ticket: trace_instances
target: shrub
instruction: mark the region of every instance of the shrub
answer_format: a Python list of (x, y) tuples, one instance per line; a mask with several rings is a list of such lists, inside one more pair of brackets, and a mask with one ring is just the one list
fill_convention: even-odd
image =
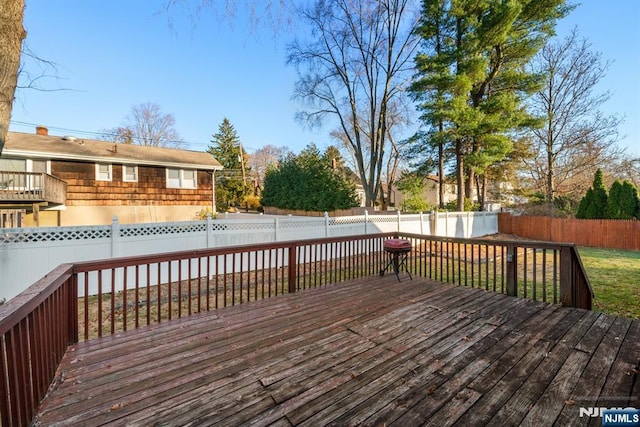
[(608, 195), (603, 180), (603, 175), (600, 169), (597, 169), (592, 186), (592, 187), (588, 189), (586, 194), (580, 201), (576, 215), (576, 218), (590, 219), (605, 218), (605, 213), (607, 206)]
[(355, 186), (333, 169), (331, 160), (321, 156), (319, 151), (311, 144), (299, 156), (290, 155), (281, 161), (278, 166), (267, 171), (262, 194), (262, 205), (285, 209), (312, 211), (331, 211), (341, 209), (347, 209), (358, 205), (355, 193)]

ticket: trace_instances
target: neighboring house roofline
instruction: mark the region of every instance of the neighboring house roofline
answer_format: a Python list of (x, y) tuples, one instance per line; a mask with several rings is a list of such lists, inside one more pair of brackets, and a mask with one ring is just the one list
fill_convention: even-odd
[(222, 166), (215, 166), (208, 164), (207, 165), (194, 163), (174, 162), (166, 162), (152, 161), (144, 159), (137, 159), (113, 157), (98, 157), (71, 155), (63, 155), (47, 152), (41, 152), (25, 150), (19, 150), (3, 149), (3, 157), (8, 156), (25, 157), (46, 159), (55, 160), (65, 160), (82, 161), (94, 163), (112, 163), (130, 165), (138, 165), (159, 166), (184, 168), (187, 166), (193, 169), (216, 170), (223, 170)]
[(159, 147), (152, 147), (129, 144), (125, 144), (79, 138), (70, 140), (55, 136), (13, 132), (9, 132), (3, 151), (3, 157), (13, 156), (60, 160), (82, 161), (87, 162), (158, 166), (176, 168), (185, 168), (214, 171), (224, 169), (221, 165), (210, 153)]

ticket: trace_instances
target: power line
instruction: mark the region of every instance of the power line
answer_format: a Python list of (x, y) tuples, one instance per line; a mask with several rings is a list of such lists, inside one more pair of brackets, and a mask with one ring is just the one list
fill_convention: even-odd
[[(83, 130), (52, 126), (47, 125), (46, 127), (51, 130), (54, 130), (63, 133), (63, 134), (68, 133), (75, 135), (85, 135), (93, 138), (94, 139), (100, 139), (104, 136), (115, 136), (115, 134), (111, 134), (103, 132), (91, 131), (87, 131)], [(168, 143), (175, 144), (185, 144), (189, 146), (208, 146), (208, 144), (182, 140), (183, 141), (167, 141)], [(19, 121), (15, 120), (11, 120), (11, 123), (17, 126), (20, 126), (33, 128), (40, 125), (37, 124)], [(133, 138), (136, 139), (141, 139), (139, 138)]]
[[(113, 134), (106, 134), (105, 132), (89, 131), (52, 126), (47, 126), (48, 129), (56, 131), (62, 134), (85, 135), (97, 140), (106, 135), (111, 135), (116, 136)], [(175, 144), (184, 144), (189, 147), (206, 147), (205, 152), (209, 147), (212, 142), (205, 143), (182, 140), (180, 141), (167, 141), (168, 143)], [(26, 122), (14, 120), (11, 120), (10, 123), (17, 126), (33, 129), (40, 124)], [(245, 150), (248, 149), (252, 151), (256, 151), (256, 148), (243, 146)], [(133, 139), (139, 139), (138, 137)]]

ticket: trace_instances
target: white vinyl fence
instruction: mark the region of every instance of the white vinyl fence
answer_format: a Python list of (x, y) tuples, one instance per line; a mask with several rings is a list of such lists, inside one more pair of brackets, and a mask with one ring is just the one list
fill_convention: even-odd
[(454, 237), (477, 237), (498, 232), (497, 213), (447, 213), (404, 215), (367, 215), (360, 216), (336, 217), (250, 216), (227, 215), (221, 219), (167, 223), (119, 224), (116, 217), (110, 226), (53, 227), (41, 228), (10, 228), (0, 229), (0, 300), (12, 298), (62, 263), (83, 261), (187, 250), (317, 238), (399, 231), (418, 234)]

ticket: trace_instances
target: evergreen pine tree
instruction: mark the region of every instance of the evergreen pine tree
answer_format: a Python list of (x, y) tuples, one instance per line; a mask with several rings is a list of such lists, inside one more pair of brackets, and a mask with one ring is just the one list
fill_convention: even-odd
[(334, 170), (332, 163), (335, 156), (331, 153), (323, 155), (312, 143), (297, 156), (290, 155), (281, 161), (278, 166), (271, 169), (266, 174), (262, 198), (263, 205), (278, 208), (311, 211), (332, 211), (338, 209), (346, 209), (357, 205), (354, 185), (345, 178), (340, 170)]
[(580, 200), (579, 205), (577, 211), (575, 215), (577, 219), (587, 219), (587, 210), (588, 206), (592, 203), (593, 197), (593, 189), (589, 188), (586, 193), (584, 197)]
[(608, 197), (606, 188), (604, 184), (602, 170), (597, 169), (592, 186), (593, 190), (593, 203), (588, 207), (587, 212), (588, 218), (597, 219), (605, 218), (605, 213)]
[(593, 184), (588, 190), (586, 194), (580, 202), (576, 217), (584, 219), (598, 219), (606, 217), (607, 201), (608, 198), (606, 189), (604, 185), (602, 172), (599, 168), (595, 174)]
[(609, 191), (605, 213), (605, 217), (609, 219), (628, 219), (637, 218), (638, 203), (640, 202), (637, 189), (632, 183), (626, 180), (623, 182), (616, 180), (612, 185)]
[(623, 190), (623, 185), (619, 180), (615, 180), (610, 188), (609, 193), (607, 199), (607, 203), (604, 214), (604, 218), (611, 219), (618, 219), (622, 218), (622, 206), (624, 197)]
[(207, 151), (222, 165), (224, 169), (216, 174), (216, 208), (220, 211), (225, 211), (230, 208), (242, 205), (246, 195), (246, 191), (245, 184), (243, 180), (243, 168), (246, 163), (246, 159), (244, 154), (241, 150), (240, 140), (235, 129), (228, 119), (224, 118), (217, 133), (212, 136), (211, 144)]
[(627, 219), (638, 218), (639, 213), (637, 210), (640, 205), (640, 201), (637, 188), (629, 181), (625, 180), (622, 184), (621, 192), (622, 196), (620, 204), (620, 219)]
[(422, 102), (423, 120), (437, 140), (450, 146), (455, 156), (458, 185), (458, 208), (462, 206), (463, 198), (470, 198), (476, 175), (482, 175), (486, 185), (485, 172), (491, 165), (504, 159), (513, 147), (512, 136), (514, 131), (534, 125), (536, 121), (524, 110), (523, 98), (539, 89), (540, 78), (525, 71), (525, 65), (552, 34), (555, 21), (565, 15), (569, 9), (563, 0), (534, 1), (526, 0), (463, 0), (452, 2), (436, 0), (423, 2), (422, 20), (418, 31), (424, 40), (425, 50), (417, 57), (418, 77), (412, 88), (415, 97)]

